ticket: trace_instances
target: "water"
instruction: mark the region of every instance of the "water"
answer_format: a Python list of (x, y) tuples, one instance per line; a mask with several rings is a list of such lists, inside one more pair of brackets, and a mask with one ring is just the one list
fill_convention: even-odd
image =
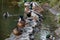
[[(0, 32), (1, 30), (0, 35), (0, 40), (4, 40), (5, 38), (9, 37), (13, 29), (14, 27), (15, 29), (16, 24), (18, 19), (18, 15), (23, 15), (24, 11), (23, 12), (24, 8), (22, 3), (22, 5), (19, 6), (21, 7), (19, 7), (16, 5), (11, 4), (11, 1), (9, 0), (4, 0), (2, 5), (2, 0), (0, 0), (1, 5), (0, 8), (1, 8), (0, 11)], [(43, 30), (41, 30), (41, 37), (40, 37), (42, 40), (46, 40), (46, 35), (49, 34), (49, 31)], [(3, 18), (3, 13), (6, 13), (4, 12), (9, 12), (9, 14), (15, 15), (15, 16), (11, 16), (7, 18), (8, 19)], [(45, 20), (47, 19), (48, 21), (48, 23), (52, 24), (50, 22), (50, 19), (49, 21), (48, 18), (50, 18), (51, 15), (47, 18)], [(52, 10), (53, 15), (55, 13), (56, 14), (55, 10), (53, 13), (53, 10), (50, 9), (51, 12)], [(45, 36), (44, 34), (45, 32)], [(51, 21), (51, 22), (52, 22), (53, 21)], [(54, 23), (53, 22), (53, 24), (54, 24)], [(53, 28), (54, 28), (55, 27), (53, 27)], [(46, 32), (47, 32), (47, 33), (46, 34)], [(42, 38), (42, 36), (43, 36), (43, 37)], [(44, 38), (45, 39), (43, 39), (43, 38)], [(17, 15), (17, 16), (16, 16), (16, 15)], [(47, 23), (47, 22), (46, 22), (46, 23)], [(51, 27), (52, 27), (52, 26), (51, 26)]]
[[(23, 3), (19, 8), (16, 4), (15, 6), (11, 4), (11, 1), (13, 0), (9, 1), (11, 0), (3, 0), (5, 1), (0, 0), (0, 5), (1, 3), (0, 9), (1, 7), (0, 12), (0, 40), (4, 40), (5, 38), (9, 37), (10, 33), (11, 33), (13, 28), (15, 28), (19, 15), (23, 15), (24, 11), (22, 10), (24, 10)], [(9, 12), (9, 14), (14, 15), (9, 17), (6, 19), (3, 17), (3, 15), (5, 12)]]

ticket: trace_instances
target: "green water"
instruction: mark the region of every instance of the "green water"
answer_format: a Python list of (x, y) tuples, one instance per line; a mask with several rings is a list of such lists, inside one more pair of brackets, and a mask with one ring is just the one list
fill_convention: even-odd
[[(24, 7), (22, 3), (19, 8), (17, 5), (14, 5), (10, 2), (13, 0), (2, 0), (4, 1), (0, 0), (0, 40), (4, 40), (5, 38), (9, 37), (9, 36), (12, 31), (14, 27), (15, 28), (17, 21), (15, 20), (18, 20), (18, 16), (14, 16), (13, 18), (13, 16), (6, 19), (3, 18), (3, 14), (4, 12), (8, 12), (13, 15), (23, 15), (24, 11)], [(54, 21), (54, 17), (50, 12), (47, 11), (43, 12), (44, 19), (43, 24), (51, 26), (49, 27), (51, 31), (53, 28), (53, 32), (56, 28), (56, 22)], [(44, 27), (46, 27), (45, 25)], [(16, 1), (17, 1), (18, 0), (16, 0)]]
[(1, 4), (0, 9), (0, 40), (4, 40), (5, 38), (9, 37), (9, 35), (12, 31), (13, 28), (15, 28), (17, 21), (15, 20), (18, 20), (18, 16), (13, 16), (6, 19), (3, 18), (3, 13), (8, 11), (10, 14), (15, 15), (23, 15), (24, 11), (23, 3), (19, 8), (16, 4), (15, 6), (11, 4), (9, 0), (6, 0), (2, 2), (2, 0), (0, 0), (0, 6)]

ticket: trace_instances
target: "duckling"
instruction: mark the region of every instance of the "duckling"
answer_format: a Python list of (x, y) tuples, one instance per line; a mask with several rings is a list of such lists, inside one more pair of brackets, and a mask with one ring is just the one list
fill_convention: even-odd
[(22, 30), (18, 30), (16, 27), (14, 30), (13, 28), (13, 34), (17, 36), (21, 35), (22, 34)]

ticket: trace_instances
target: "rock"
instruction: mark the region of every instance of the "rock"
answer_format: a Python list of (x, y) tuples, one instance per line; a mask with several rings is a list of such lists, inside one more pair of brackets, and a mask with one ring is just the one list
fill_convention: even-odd
[(55, 30), (56, 35), (60, 36), (60, 26), (59, 28)]

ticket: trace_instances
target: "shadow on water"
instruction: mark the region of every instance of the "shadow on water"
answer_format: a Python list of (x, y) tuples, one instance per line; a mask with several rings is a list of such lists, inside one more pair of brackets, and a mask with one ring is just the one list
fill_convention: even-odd
[(13, 15), (23, 15), (24, 11), (23, 12), (24, 8), (22, 3), (21, 7), (18, 7), (16, 4), (15, 6), (8, 2), (11, 2), (8, 0), (3, 1), (3, 2), (2, 4), (2, 0), (0, 0), (0, 6), (1, 4), (0, 9), (1, 7), (0, 12), (0, 40), (4, 40), (5, 38), (9, 37), (10, 33), (11, 33), (13, 28), (15, 27), (19, 16), (14, 16), (6, 18), (8, 19), (3, 18), (3, 14), (6, 12), (8, 12)]

